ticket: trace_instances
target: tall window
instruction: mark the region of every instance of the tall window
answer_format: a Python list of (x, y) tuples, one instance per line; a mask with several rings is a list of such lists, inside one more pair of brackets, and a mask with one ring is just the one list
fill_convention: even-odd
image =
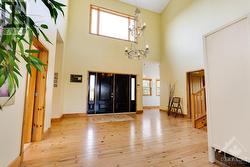
[(130, 33), (129, 32), (129, 27), (131, 27), (134, 25), (135, 21), (134, 22), (134, 17), (111, 10), (96, 6), (92, 5), (91, 4), (91, 9), (90, 28), (90, 33), (92, 34), (109, 37), (119, 39), (130, 41), (134, 41)]
[(152, 96), (152, 80), (150, 79), (143, 79), (143, 96)]
[(159, 96), (160, 96), (160, 80), (156, 80), (156, 95)]
[(135, 91), (136, 93), (136, 80), (133, 76), (133, 78), (131, 78), (131, 101), (135, 101), (136, 100), (136, 96), (135, 98), (136, 94)]
[(89, 86), (90, 84), (89, 89), (90, 89), (89, 94), (89, 101), (93, 102), (95, 99), (95, 84), (96, 76), (94, 75), (90, 75), (90, 82)]

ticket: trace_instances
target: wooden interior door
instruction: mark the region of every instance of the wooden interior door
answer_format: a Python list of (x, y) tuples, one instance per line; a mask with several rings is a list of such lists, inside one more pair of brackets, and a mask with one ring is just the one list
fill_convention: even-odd
[[(25, 104), (24, 125), (23, 129), (24, 127), (23, 142), (26, 143), (24, 144), (29, 143), (32, 141), (32, 133), (33, 117), (34, 109), (35, 93), (36, 87), (37, 71), (33, 66), (31, 69), (31, 75), (28, 75), (27, 78), (27, 87)], [(38, 54), (34, 54), (33, 56), (38, 57)]]
[(37, 78), (36, 87), (35, 98), (34, 113), (33, 124), (33, 128), (32, 141), (38, 141), (42, 140), (43, 134), (44, 125), (45, 107), (46, 88), (47, 73), (48, 57), (48, 52), (46, 51), (42, 51), (39, 55), (40, 60), (46, 65), (43, 71), (37, 73)]
[(206, 126), (206, 117), (204, 114), (206, 113), (205, 94), (205, 79), (204, 70), (200, 70), (200, 71), (191, 72), (188, 74), (189, 80), (188, 78), (189, 83), (188, 84), (189, 88), (188, 93), (188, 104), (190, 112), (190, 117), (192, 118), (193, 126), (199, 128), (204, 128), (202, 127)]
[(194, 72), (190, 73), (190, 86), (191, 94), (195, 93), (202, 89), (204, 87), (205, 87), (204, 75), (204, 71), (197, 71), (199, 72)]
[(200, 90), (204, 87), (205, 87), (204, 70), (199, 70), (201, 71), (188, 72), (187, 75), (187, 95), (188, 109), (189, 117), (192, 118), (192, 109), (193, 111), (192, 105), (191, 105), (193, 101), (192, 96), (192, 95)]
[[(45, 107), (45, 101), (46, 85), (47, 71), (47, 67), (46, 65), (44, 71), (40, 72), (38, 72), (35, 68), (31, 68), (31, 74), (27, 78), (26, 96), (25, 103), (25, 107), (23, 120), (22, 139), (20, 152), (20, 156), (22, 157), (24, 152), (24, 145), (25, 143), (29, 143), (34, 141), (38, 141), (42, 140), (43, 134), (44, 123)], [(40, 41), (35, 38), (33, 38), (33, 44), (32, 49), (36, 49), (40, 51), (40, 53), (39, 54), (35, 54), (32, 56), (38, 57), (44, 64), (48, 65), (48, 50), (44, 47)]]

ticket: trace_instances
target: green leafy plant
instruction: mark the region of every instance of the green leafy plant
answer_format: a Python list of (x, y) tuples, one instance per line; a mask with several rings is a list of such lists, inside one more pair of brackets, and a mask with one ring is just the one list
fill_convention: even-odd
[[(22, 76), (20, 69), (20, 63), (22, 58), (26, 64), (26, 67), (29, 74), (31, 74), (31, 67), (33, 67), (40, 71), (43, 71), (44, 64), (37, 58), (32, 55), (35, 53), (39, 53), (39, 50), (31, 49), (32, 43), (33, 38), (35, 37), (39, 39), (40, 37), (44, 38), (47, 42), (51, 43), (49, 39), (46, 35), (44, 31), (49, 28), (47, 24), (37, 24), (31, 17), (26, 14), (26, 0), (0, 0), (0, 30), (1, 28), (0, 37), (0, 86), (1, 88), (6, 81), (9, 85), (9, 91), (11, 94), (10, 100), (14, 95), (19, 86), (19, 77)], [(63, 7), (64, 9), (65, 5), (54, 0), (40, 0), (47, 8), (50, 14), (52, 20), (56, 23), (59, 13), (64, 14)], [(0, 108), (1, 109), (7, 102), (1, 105)], [(34, 0), (35, 2), (38, 0)]]

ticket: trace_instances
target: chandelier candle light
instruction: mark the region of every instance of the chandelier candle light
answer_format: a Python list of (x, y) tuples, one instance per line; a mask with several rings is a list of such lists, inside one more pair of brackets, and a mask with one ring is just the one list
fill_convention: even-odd
[(143, 44), (143, 38), (144, 32), (146, 28), (146, 23), (143, 23), (141, 17), (141, 12), (139, 8), (136, 8), (135, 13), (135, 18), (134, 23), (129, 29), (129, 33), (130, 33), (132, 37), (131, 44), (130, 48), (125, 47), (125, 55), (130, 59), (135, 59), (140, 60), (144, 58), (146, 58), (149, 53), (149, 45), (145, 45), (145, 48), (141, 49), (140, 48), (139, 43), (142, 42)]

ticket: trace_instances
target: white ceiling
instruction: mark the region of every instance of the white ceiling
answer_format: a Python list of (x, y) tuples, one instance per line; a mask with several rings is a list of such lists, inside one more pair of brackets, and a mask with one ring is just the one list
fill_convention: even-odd
[(161, 13), (165, 8), (168, 4), (170, 0), (120, 0), (120, 1), (133, 5), (137, 6), (141, 8), (147, 9), (158, 13)]

